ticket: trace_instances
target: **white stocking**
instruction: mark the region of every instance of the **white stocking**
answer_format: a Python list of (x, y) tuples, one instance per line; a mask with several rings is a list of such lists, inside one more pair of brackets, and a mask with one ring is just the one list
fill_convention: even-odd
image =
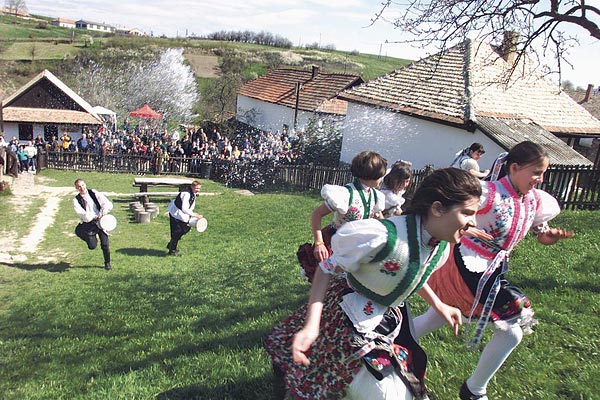
[(438, 329), (443, 326), (446, 322), (434, 309), (430, 307), (425, 313), (413, 319), (414, 329), (414, 335), (416, 340), (419, 340), (423, 336)]
[(478, 364), (470, 378), (467, 381), (467, 385), (473, 394), (484, 394), (490, 380), (517, 345), (521, 342), (523, 335), (522, 327), (514, 323), (508, 330), (501, 330), (494, 327), (494, 333), (491, 339), (481, 353)]

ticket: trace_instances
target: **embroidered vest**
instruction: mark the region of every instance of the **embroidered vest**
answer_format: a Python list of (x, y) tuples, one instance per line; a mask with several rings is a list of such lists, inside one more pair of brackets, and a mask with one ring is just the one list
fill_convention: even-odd
[[(443, 241), (433, 250), (434, 254), (429, 263), (425, 265), (421, 264), (420, 245), (421, 238), (417, 233), (417, 221), (414, 215), (410, 214), (403, 218), (379, 220), (386, 228), (388, 233), (386, 245), (373, 259), (370, 263), (362, 266), (359, 270), (347, 273), (347, 279), (352, 288), (366, 297), (380, 304), (387, 306), (395, 306), (407, 299), (413, 292), (417, 291), (424, 285), (443, 255), (448, 243)], [(398, 229), (406, 230), (406, 236), (408, 240), (398, 240)]]

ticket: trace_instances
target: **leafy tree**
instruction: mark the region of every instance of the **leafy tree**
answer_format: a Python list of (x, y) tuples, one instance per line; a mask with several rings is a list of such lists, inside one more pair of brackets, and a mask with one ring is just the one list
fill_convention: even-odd
[(517, 32), (513, 36), (516, 40), (514, 50), (516, 55), (513, 66), (516, 66), (526, 52), (539, 61), (549, 55), (556, 59), (556, 72), (560, 72), (563, 61), (569, 64), (567, 50), (578, 44), (577, 31), (587, 34), (596, 39), (600, 39), (600, 9), (590, 1), (582, 0), (409, 0), (405, 3), (387, 0), (382, 3), (382, 8), (372, 19), (372, 23), (378, 20), (387, 20), (387, 15), (393, 15), (391, 21), (395, 27), (409, 34), (409, 38), (398, 42), (408, 42), (424, 47), (433, 46), (443, 50), (470, 36), (494, 44), (499, 44), (503, 41), (505, 32)]
[(221, 122), (225, 121), (229, 117), (235, 114), (235, 109), (237, 94), (237, 89), (242, 85), (243, 81), (241, 74), (237, 73), (228, 72), (206, 84), (202, 93), (201, 100), (201, 105), (202, 113), (205, 119), (214, 120)]
[(294, 144), (294, 150), (304, 154), (304, 160), (308, 163), (313, 163), (318, 165), (333, 166), (337, 166), (339, 162), (342, 142), (342, 135), (335, 121), (326, 119), (320, 122), (314, 117), (309, 119), (307, 124), (303, 132), (298, 133), (298, 139)]

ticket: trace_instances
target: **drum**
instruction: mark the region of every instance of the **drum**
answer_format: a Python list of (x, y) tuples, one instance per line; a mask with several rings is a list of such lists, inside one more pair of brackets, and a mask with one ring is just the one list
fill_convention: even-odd
[(201, 219), (195, 218), (190, 218), (189, 225), (195, 228), (197, 232), (202, 232), (206, 230), (207, 228), (207, 220), (204, 218), (199, 218)]
[(106, 213), (99, 221), (99, 225), (101, 229), (107, 232), (109, 232), (115, 229), (117, 225), (117, 220), (113, 215), (107, 214)]

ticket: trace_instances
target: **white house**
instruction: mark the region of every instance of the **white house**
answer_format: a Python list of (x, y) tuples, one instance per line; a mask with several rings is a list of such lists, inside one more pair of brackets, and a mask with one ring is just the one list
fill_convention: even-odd
[(287, 69), (282, 68), (269, 70), (267, 74), (243, 85), (238, 91), (236, 111), (236, 119), (256, 128), (264, 130), (280, 130), (284, 128), (290, 129), (303, 130), (312, 118), (316, 118), (318, 123), (325, 124), (336, 124), (343, 120), (347, 109), (347, 102), (337, 98), (339, 92), (364, 82), (359, 76), (346, 74), (320, 73), (318, 67), (313, 66), (311, 70)]
[(68, 28), (72, 28), (72, 29), (76, 28), (76, 22), (75, 20), (59, 17), (51, 22), (52, 25), (62, 27)]
[(76, 28), (79, 29), (83, 29), (97, 31), (110, 33), (114, 33), (116, 29), (112, 26), (107, 24), (94, 22), (83, 20), (79, 20), (77, 21), (76, 22)]
[(520, 141), (530, 140), (544, 145), (549, 152), (551, 164), (578, 165), (591, 165), (590, 161), (571, 148), (568, 143), (587, 137), (600, 137), (600, 122), (567, 95), (535, 71), (530, 60), (524, 60), (511, 76), (507, 74), (513, 61), (508, 61), (510, 54), (500, 54), (497, 49), (486, 43), (468, 40), (444, 52), (417, 61), (391, 73), (345, 91), (339, 97), (349, 102), (346, 120), (343, 129), (341, 161), (350, 162), (353, 156), (363, 150), (377, 151), (392, 162), (399, 159), (410, 160), (418, 170), (428, 164), (438, 167), (449, 166), (458, 151), (478, 142), (484, 145), (486, 153), (480, 161), (481, 169), (487, 169), (497, 154), (507, 150)]
[(49, 71), (44, 70), (0, 104), (0, 130), (5, 131), (5, 138), (17, 137), (22, 143), (31, 140), (40, 135), (47, 140), (54, 134), (57, 138), (64, 132), (70, 133), (72, 140), (77, 140), (86, 128), (96, 128), (101, 125), (103, 121), (93, 110), (91, 105), (84, 100)]

